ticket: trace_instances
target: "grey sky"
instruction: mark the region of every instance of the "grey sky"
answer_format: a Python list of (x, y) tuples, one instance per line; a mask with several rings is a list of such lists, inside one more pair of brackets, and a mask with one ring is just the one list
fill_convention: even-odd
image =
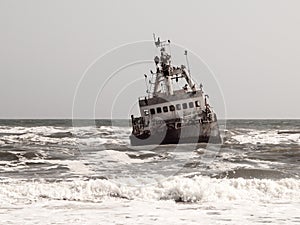
[[(300, 78), (299, 74), (300, 44), (300, 26), (299, 1), (254, 0), (248, 1), (235, 0), (205, 1), (120, 1), (32, 1), (0, 0), (0, 106), (0, 118), (71, 118), (73, 99), (76, 87), (83, 73), (93, 60), (113, 48), (126, 43), (143, 40), (151, 40), (153, 32), (165, 39), (169, 39), (191, 50), (204, 59), (213, 71), (223, 91), (226, 104), (228, 118), (300, 118), (299, 94)], [(108, 102), (97, 102), (96, 117), (110, 117), (103, 109)], [(137, 67), (138, 77), (149, 71), (149, 65)], [(77, 115), (81, 117), (89, 117), (90, 113), (82, 109)], [(209, 94), (213, 103), (218, 105), (212, 89)], [(126, 113), (116, 115), (126, 117), (128, 109), (122, 99)], [(209, 81), (201, 80), (209, 92)], [(138, 89), (132, 88), (133, 93), (137, 92), (136, 97), (142, 94)], [(106, 80), (107, 74), (100, 74), (102, 80)], [(130, 67), (128, 73), (135, 73)], [(125, 77), (119, 82), (126, 82)]]

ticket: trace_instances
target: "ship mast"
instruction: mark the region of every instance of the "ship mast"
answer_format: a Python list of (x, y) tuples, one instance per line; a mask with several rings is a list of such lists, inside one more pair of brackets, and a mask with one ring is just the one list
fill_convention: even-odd
[(166, 94), (169, 95), (173, 95), (172, 77), (171, 68), (171, 54), (169, 54), (166, 50), (166, 46), (170, 47), (170, 41), (161, 41), (159, 37), (156, 39), (155, 34), (153, 34), (155, 44), (158, 49), (159, 49), (160, 53), (160, 57), (156, 56), (154, 59), (154, 61), (156, 65), (156, 77), (154, 89), (154, 94), (155, 96), (158, 92), (160, 82), (163, 81), (164, 84), (166, 88)]
[[(179, 78), (184, 78), (186, 81), (191, 90), (194, 92), (196, 91), (195, 84), (192, 79), (190, 75), (189, 64), (187, 69), (186, 66), (182, 65), (181, 66), (176, 68), (172, 67), (171, 60), (171, 54), (166, 51), (167, 47), (168, 47), (170, 51), (170, 40), (166, 41), (161, 41), (159, 37), (158, 36), (157, 40), (155, 34), (153, 34), (155, 46), (159, 49), (160, 53), (160, 57), (158, 56), (155, 57), (154, 60), (156, 67), (156, 72), (155, 74), (156, 76), (154, 84), (154, 90), (153, 95), (155, 96), (162, 92), (159, 90), (160, 86), (160, 84), (163, 84), (166, 89), (165, 93), (168, 95), (173, 95), (174, 93), (172, 82), (172, 79), (176, 79), (177, 82)], [(187, 55), (187, 51), (185, 51), (185, 55)]]

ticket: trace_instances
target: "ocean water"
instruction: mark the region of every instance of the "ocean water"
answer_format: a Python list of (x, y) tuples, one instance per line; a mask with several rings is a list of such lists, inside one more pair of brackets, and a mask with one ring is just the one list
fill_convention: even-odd
[(205, 144), (131, 147), (128, 139), (131, 129), (127, 120), (72, 121), (68, 120), (0, 120), (0, 224), (212, 224), (300, 224), (300, 120), (232, 120), (220, 122), (224, 140), (222, 145)]

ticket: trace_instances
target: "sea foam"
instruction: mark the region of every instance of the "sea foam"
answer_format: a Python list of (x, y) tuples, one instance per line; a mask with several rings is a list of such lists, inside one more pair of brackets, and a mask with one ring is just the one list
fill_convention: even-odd
[(0, 182), (0, 198), (2, 203), (9, 203), (14, 204), (25, 201), (36, 201), (42, 198), (57, 200), (84, 201), (98, 202), (111, 197), (123, 198), (133, 200), (170, 200), (186, 202), (213, 202), (241, 200), (252, 201), (275, 201), (279, 200), (290, 201), (300, 201), (300, 181), (295, 179), (290, 178), (278, 180), (260, 179), (245, 179), (241, 178), (233, 179), (219, 179), (200, 176), (189, 178), (175, 176), (159, 183), (147, 186), (132, 186), (126, 185), (109, 180), (95, 179), (85, 181), (79, 179), (71, 181), (55, 182), (48, 182), (41, 180), (37, 181), (21, 181), (13, 180)]

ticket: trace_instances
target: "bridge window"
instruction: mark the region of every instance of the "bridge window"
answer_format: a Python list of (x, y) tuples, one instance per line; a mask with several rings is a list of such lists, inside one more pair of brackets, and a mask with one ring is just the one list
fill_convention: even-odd
[(183, 103), (182, 106), (183, 109), (187, 109), (187, 103)]
[(166, 106), (163, 107), (163, 112), (168, 112), (168, 107)]
[(161, 113), (162, 111), (161, 107), (157, 107), (156, 109), (157, 113)]
[(196, 107), (200, 107), (200, 104), (198, 100), (196, 102), (195, 100), (195, 105)]
[(144, 114), (145, 116), (149, 115), (149, 111), (146, 109), (145, 111), (144, 109)]
[(176, 104), (176, 110), (181, 110), (181, 104)]
[(170, 105), (169, 107), (170, 111), (175, 111), (175, 109), (174, 105)]
[(194, 102), (189, 102), (189, 108), (193, 108), (194, 106)]
[(150, 112), (152, 115), (155, 114), (155, 110), (156, 109), (152, 108), (151, 107)]

